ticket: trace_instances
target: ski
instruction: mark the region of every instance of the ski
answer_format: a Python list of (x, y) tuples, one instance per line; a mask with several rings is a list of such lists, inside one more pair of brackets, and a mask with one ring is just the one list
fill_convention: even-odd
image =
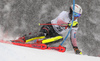
[(22, 43), (18, 43), (12, 42), (12, 44), (21, 46), (33, 48), (41, 49), (45, 50), (43, 49), (47, 49), (47, 45), (43, 44), (30, 44)]
[(56, 50), (60, 52), (65, 52), (66, 50), (66, 48), (60, 45), (57, 47), (48, 47), (49, 50)]
[(27, 47), (34, 48), (41, 49), (45, 50), (43, 49), (47, 49), (47, 45), (43, 44), (34, 44), (22, 43), (14, 42), (8, 41), (0, 40), (1, 43), (5, 43), (15, 45)]
[(22, 43), (14, 42), (10, 41), (0, 40), (1, 43), (5, 43), (15, 45), (20, 46), (33, 48), (45, 50), (46, 49), (51, 50), (55, 50), (61, 52), (65, 52), (66, 50), (66, 48), (62, 46), (54, 47), (50, 47), (45, 44), (40, 44), (34, 43), (30, 44), (32, 43)]

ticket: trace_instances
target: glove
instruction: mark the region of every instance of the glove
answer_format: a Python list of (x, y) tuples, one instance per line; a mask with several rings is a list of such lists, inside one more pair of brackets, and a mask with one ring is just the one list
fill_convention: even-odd
[[(73, 21), (73, 25), (71, 26), (76, 27), (77, 27), (79, 23), (77, 21)], [(70, 23), (69, 22), (68, 27), (70, 27), (72, 23)]]
[(79, 47), (73, 47), (76, 54), (82, 55), (82, 52), (77, 48)]

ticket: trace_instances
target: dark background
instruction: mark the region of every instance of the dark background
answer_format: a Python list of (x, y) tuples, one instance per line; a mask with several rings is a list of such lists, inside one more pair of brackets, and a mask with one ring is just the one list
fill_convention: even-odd
[[(0, 0), (0, 30), (3, 31), (4, 34), (7, 33), (7, 35), (13, 37), (17, 37), (25, 34), (31, 32), (37, 32), (39, 31), (41, 26), (38, 26), (38, 23), (45, 23), (52, 20), (53, 19), (62, 11), (65, 10), (65, 11), (69, 11), (69, 6), (73, 4), (73, 0)], [(84, 55), (95, 56), (96, 56), (100, 55), (100, 23), (99, 25), (100, 21), (100, 0), (76, 0), (76, 3), (80, 5), (83, 9), (83, 13), (81, 17), (78, 20), (79, 24), (79, 28), (77, 32), (77, 40), (79, 48), (81, 49)], [(69, 37), (68, 39), (65, 43), (65, 44), (63, 45), (67, 47), (67, 51), (71, 51), (73, 50), (71, 45), (69, 41)]]

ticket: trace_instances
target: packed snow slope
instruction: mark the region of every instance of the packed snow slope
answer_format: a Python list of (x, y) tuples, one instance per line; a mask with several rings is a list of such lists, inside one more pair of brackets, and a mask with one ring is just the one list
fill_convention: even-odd
[(67, 52), (63, 53), (57, 51), (51, 50), (42, 50), (31, 48), (24, 47), (12, 45), (8, 44), (0, 43), (0, 61), (100, 61), (100, 58), (99, 57), (95, 57), (82, 55), (71, 54)]
[[(19, 38), (20, 34), (22, 36), (25, 34), (32, 32), (32, 33), (37, 32), (40, 30), (41, 26), (38, 26), (38, 23), (44, 23), (49, 22), (53, 19), (57, 17), (62, 11), (69, 11), (69, 6), (73, 4), (73, 0), (0, 0), (0, 31), (0, 35), (3, 34), (5, 35), (0, 36), (0, 38), (6, 36), (6, 37), (9, 36), (8, 39), (11, 35), (12, 38), (16, 38), (18, 36)], [(79, 26), (79, 28), (76, 35), (78, 45), (79, 49), (81, 49), (85, 55), (93, 56), (97, 56), (100, 55), (100, 0), (75, 0), (75, 3), (80, 5), (82, 7), (83, 11), (83, 12), (80, 18), (78, 18)], [(64, 44), (63, 46), (66, 46), (67, 50), (71, 51), (72, 49), (73, 51), (72, 46), (70, 42), (70, 37)], [(1, 33), (1, 31), (2, 31), (4, 32)]]

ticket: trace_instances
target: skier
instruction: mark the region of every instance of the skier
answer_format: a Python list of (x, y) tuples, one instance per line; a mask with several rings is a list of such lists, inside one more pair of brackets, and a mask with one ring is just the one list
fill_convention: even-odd
[[(62, 35), (67, 32), (66, 31), (67, 29), (68, 31), (70, 27), (72, 22), (73, 9), (73, 5), (70, 6), (70, 11), (69, 12), (65, 11), (62, 11), (55, 19), (51, 20), (51, 22), (46, 23), (49, 24), (61, 24), (59, 25), (43, 25), (40, 30), (40, 33), (34, 36), (32, 35), (30, 35), (19, 38), (21, 40), (16, 40), (16, 42), (26, 42), (26, 43), (33, 40), (38, 39), (40, 39), (47, 38), (45, 39), (38, 43), (41, 43), (46, 44), (59, 41), (63, 39)], [(76, 32), (78, 28), (78, 24), (77, 19), (78, 18), (81, 16), (82, 12), (82, 8), (77, 4), (75, 4), (75, 8), (74, 19), (72, 27), (70, 34), (70, 38), (72, 43), (73, 48), (76, 54), (82, 54), (82, 52), (78, 49), (76, 37)]]

